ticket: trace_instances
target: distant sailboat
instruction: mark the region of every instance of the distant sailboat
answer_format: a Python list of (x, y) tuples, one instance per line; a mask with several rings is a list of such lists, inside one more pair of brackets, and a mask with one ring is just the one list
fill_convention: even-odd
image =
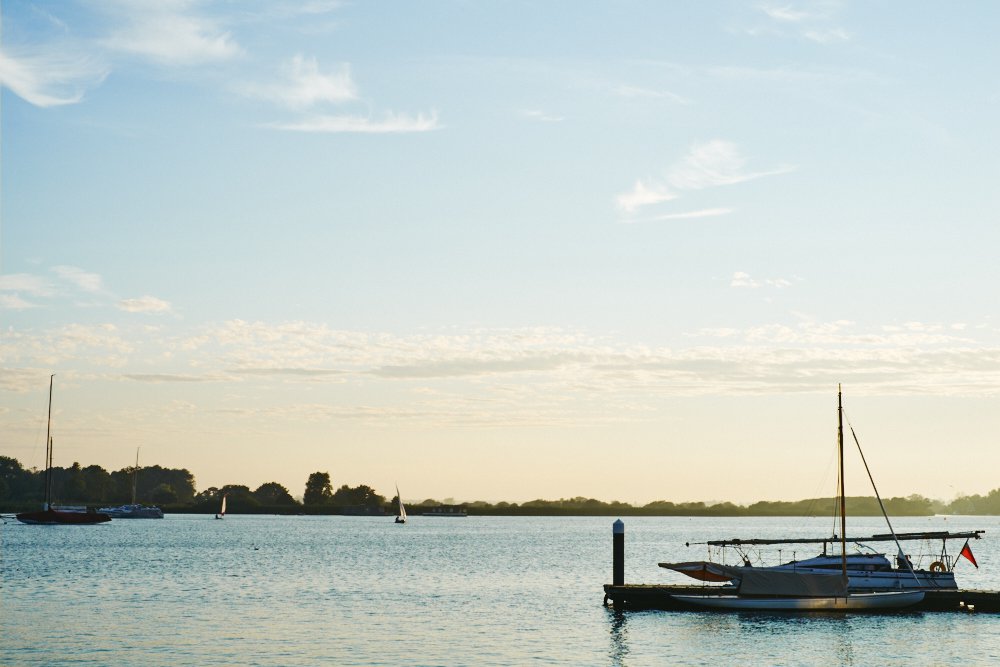
[(395, 523), (400, 524), (406, 523), (407, 519), (406, 511), (397, 485), (396, 487), (397, 491), (397, 500), (398, 506), (397, 515), (395, 519)]
[(162, 519), (164, 515), (161, 509), (155, 506), (143, 506), (137, 502), (137, 480), (139, 468), (139, 448), (137, 448), (136, 460), (136, 464), (133, 470), (131, 504), (118, 507), (101, 508), (99, 511), (107, 514), (113, 518), (155, 518)]
[(65, 524), (74, 525), (103, 523), (112, 520), (108, 514), (91, 511), (70, 511), (54, 509), (51, 504), (52, 470), (52, 458), (53, 441), (51, 433), (52, 394), (54, 375), (50, 375), (50, 381), (47, 428), (47, 442), (44, 495), (43, 507), (41, 511), (20, 513), (16, 515), (17, 519), (25, 524), (48, 525), (56, 525)]
[(227, 496), (223, 494), (222, 498), (220, 511), (215, 515), (215, 519), (224, 519), (226, 512), (226, 500)]

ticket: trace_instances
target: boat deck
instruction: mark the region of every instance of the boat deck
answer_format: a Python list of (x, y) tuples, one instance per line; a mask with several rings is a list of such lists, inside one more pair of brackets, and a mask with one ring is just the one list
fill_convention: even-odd
[[(692, 611), (707, 611), (702, 607), (695, 607), (675, 600), (671, 595), (719, 595), (734, 592), (731, 587), (639, 584), (628, 584), (619, 586), (604, 584), (605, 605), (613, 605), (615, 609), (640, 610)], [(916, 605), (898, 611), (911, 613), (915, 611), (951, 612), (1000, 613), (1000, 591), (962, 590), (927, 590), (923, 601)]]

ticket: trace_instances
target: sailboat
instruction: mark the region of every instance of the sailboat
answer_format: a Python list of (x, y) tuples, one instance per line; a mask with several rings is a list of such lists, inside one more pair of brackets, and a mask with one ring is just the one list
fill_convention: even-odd
[(395, 518), (395, 523), (400, 524), (405, 524), (407, 520), (407, 516), (405, 508), (397, 485), (396, 484), (397, 496), (397, 500), (398, 506), (397, 511), (397, 515)]
[(227, 496), (224, 494), (222, 497), (220, 511), (215, 515), (215, 519), (224, 519), (226, 512), (226, 500)]
[(856, 611), (898, 609), (918, 604), (925, 596), (925, 590), (906, 590), (863, 592), (851, 591), (849, 586), (848, 559), (846, 544), (846, 509), (844, 471), (842, 391), (838, 385), (838, 446), (839, 478), (838, 482), (840, 562), (839, 570), (815, 568), (806, 570), (781, 568), (732, 567), (716, 563), (660, 563), (661, 567), (673, 569), (703, 580), (728, 580), (737, 582), (734, 594), (724, 588), (716, 588), (703, 595), (671, 594), (674, 599), (694, 606), (725, 609), (801, 611), (817, 610), (828, 611)]
[(45, 477), (44, 501), (41, 511), (20, 513), (16, 515), (17, 519), (25, 524), (48, 525), (86, 525), (107, 522), (112, 519), (109, 515), (91, 510), (83, 511), (69, 511), (62, 509), (54, 509), (51, 503), (52, 497), (52, 476), (53, 442), (51, 431), (51, 418), (54, 375), (50, 375), (50, 380), (46, 439), (47, 443)]
[(163, 513), (161, 509), (155, 506), (144, 506), (137, 503), (137, 480), (139, 468), (139, 448), (137, 448), (136, 463), (133, 470), (132, 485), (131, 504), (117, 507), (101, 508), (99, 511), (107, 514), (113, 518), (163, 518)]

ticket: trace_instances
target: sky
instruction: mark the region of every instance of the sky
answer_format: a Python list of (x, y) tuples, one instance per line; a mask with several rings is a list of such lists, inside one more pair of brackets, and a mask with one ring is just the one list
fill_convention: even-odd
[[(918, 494), (945, 500), (1000, 487), (1000, 261), (1000, 122), (1000, 8), (995, 3), (578, 1), (270, 2), (4, 1), (0, 50), (0, 454), (44, 468), (48, 377), (55, 373), (52, 432), (55, 465), (98, 464), (112, 471), (139, 462), (191, 470), (198, 488), (277, 481), (299, 497), (310, 472), (329, 471), (334, 486), (368, 484), (389, 498), (398, 482), (404, 498), (507, 501), (583, 496), (629, 502), (790, 500), (834, 494), (837, 387), (883, 496)], [(848, 495), (871, 493), (853, 454), (846, 475)]]

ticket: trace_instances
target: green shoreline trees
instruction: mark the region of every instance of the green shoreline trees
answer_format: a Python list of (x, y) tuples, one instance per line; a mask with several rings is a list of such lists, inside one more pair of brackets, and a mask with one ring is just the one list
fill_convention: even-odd
[[(345, 484), (334, 490), (329, 472), (314, 472), (307, 477), (302, 502), (297, 501), (288, 489), (276, 482), (268, 482), (253, 490), (244, 485), (234, 484), (208, 488), (196, 493), (194, 476), (187, 470), (145, 465), (138, 476), (137, 501), (156, 504), (173, 513), (215, 513), (224, 494), (229, 513), (324, 514), (381, 514), (394, 512), (396, 497), (388, 500), (366, 484), (352, 487)], [(616, 501), (606, 502), (590, 498), (577, 497), (557, 500), (536, 500), (520, 503), (473, 501), (461, 505), (470, 515), (583, 516), (834, 516), (834, 498), (823, 498), (794, 501), (761, 501), (749, 504), (655, 501), (639, 507)], [(53, 467), (53, 493), (57, 504), (101, 506), (122, 504), (131, 501), (133, 468), (128, 467), (110, 473), (95, 464), (85, 467), (76, 462), (68, 468)], [(1000, 515), (1000, 487), (984, 495), (960, 496), (948, 503), (915, 495), (886, 499), (886, 510), (892, 516), (926, 516), (936, 514)], [(15, 458), (0, 456), (0, 511), (9, 512), (35, 508), (42, 500), (44, 471), (25, 469)], [(881, 513), (874, 497), (848, 497), (847, 509), (853, 516), (876, 516)], [(408, 513), (418, 515), (427, 508), (443, 505), (432, 498), (418, 503), (407, 503)]]

